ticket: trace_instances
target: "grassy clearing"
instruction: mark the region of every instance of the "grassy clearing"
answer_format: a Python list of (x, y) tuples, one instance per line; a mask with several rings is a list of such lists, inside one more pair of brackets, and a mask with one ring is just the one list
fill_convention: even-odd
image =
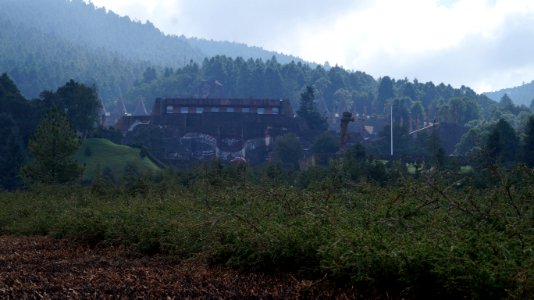
[(95, 138), (85, 140), (75, 155), (75, 159), (80, 163), (85, 165), (85, 171), (83, 177), (84, 180), (91, 180), (108, 168), (114, 178), (120, 178), (124, 175), (124, 171), (127, 166), (133, 166), (142, 173), (156, 173), (161, 171), (161, 168), (156, 165), (148, 156), (141, 157), (141, 150), (124, 145), (119, 145), (105, 139)]
[(367, 183), (341, 183), (327, 176), (323, 183), (306, 190), (300, 190), (284, 185), (275, 186), (266, 181), (258, 185), (231, 178), (225, 179), (212, 173), (194, 177), (185, 184), (183, 178), (168, 175), (155, 182), (149, 182), (132, 189), (110, 187), (70, 188), (44, 188), (31, 191), (0, 194), (0, 234), (31, 235), (49, 235), (90, 243), (123, 244), (143, 254), (162, 253), (184, 258), (201, 257), (214, 264), (220, 264), (249, 271), (290, 271), (315, 279), (325, 276), (341, 285), (346, 284), (375, 289), (394, 297), (497, 298), (531, 298), (534, 294), (534, 173), (524, 170), (519, 178), (503, 177), (500, 184), (484, 190), (451, 185), (433, 175), (418, 181), (408, 179), (400, 185), (383, 187)]

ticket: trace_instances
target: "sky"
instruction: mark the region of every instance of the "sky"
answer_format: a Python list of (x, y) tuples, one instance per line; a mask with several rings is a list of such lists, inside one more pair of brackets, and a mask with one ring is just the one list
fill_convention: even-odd
[(528, 0), (305, 0), (90, 0), (96, 5), (143, 22), (148, 20), (165, 33), (224, 41), (234, 41), (300, 57), (308, 61), (322, 64), (328, 62), (331, 66), (338, 65), (349, 70), (366, 72), (376, 78), (387, 76), (395, 78), (450, 84), (456, 87), (469, 86), (479, 93), (517, 86), (534, 80), (534, 1)]

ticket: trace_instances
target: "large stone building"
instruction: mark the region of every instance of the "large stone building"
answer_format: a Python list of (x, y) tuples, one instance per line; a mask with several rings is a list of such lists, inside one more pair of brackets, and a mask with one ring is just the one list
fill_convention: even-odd
[(173, 98), (169, 99), (156, 99), (150, 115), (125, 116), (121, 117), (115, 126), (125, 134), (125, 142), (131, 144), (141, 144), (150, 149), (152, 153), (162, 160), (174, 164), (187, 164), (191, 162), (218, 158), (223, 160), (244, 159), (253, 164), (262, 162), (268, 159), (272, 148), (273, 139), (277, 136), (292, 132), (298, 135), (307, 129), (305, 123), (295, 115), (289, 101), (276, 99), (210, 99), (188, 98)]

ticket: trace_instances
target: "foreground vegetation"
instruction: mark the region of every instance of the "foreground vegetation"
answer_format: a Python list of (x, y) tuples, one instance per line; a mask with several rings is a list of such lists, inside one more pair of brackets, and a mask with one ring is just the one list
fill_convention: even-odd
[(122, 244), (142, 254), (165, 254), (183, 258), (197, 257), (207, 261), (249, 271), (289, 271), (315, 279), (326, 278), (342, 285), (348, 284), (398, 297), (426, 296), (484, 298), (530, 298), (534, 296), (534, 173), (532, 169), (518, 168), (512, 171), (488, 170), (493, 181), (489, 188), (474, 188), (469, 177), (430, 171), (416, 179), (400, 177), (397, 182), (382, 186), (363, 180), (358, 182), (348, 181), (334, 170), (329, 170), (302, 189), (291, 185), (302, 174), (275, 173), (276, 168), (268, 167), (260, 171), (237, 167), (206, 167), (187, 173), (169, 173), (150, 179), (128, 175), (119, 187), (105, 178), (97, 178), (90, 187), (36, 187), (29, 191), (0, 193), (0, 234), (19, 235), (48, 235), (91, 244)]

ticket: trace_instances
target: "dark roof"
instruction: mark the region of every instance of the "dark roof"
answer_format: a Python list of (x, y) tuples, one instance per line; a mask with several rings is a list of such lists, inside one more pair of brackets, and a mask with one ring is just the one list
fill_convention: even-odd
[(280, 113), (285, 115), (292, 116), (294, 114), (291, 106), (288, 100), (284, 99), (233, 99), (211, 98), (204, 99), (198, 98), (170, 98), (164, 99), (158, 98), (154, 103), (152, 111), (152, 115), (160, 115), (165, 114), (166, 107), (170, 105), (174, 106), (195, 107), (211, 107), (215, 106), (224, 107), (262, 107), (266, 108), (271, 107), (276, 107), (280, 108)]

